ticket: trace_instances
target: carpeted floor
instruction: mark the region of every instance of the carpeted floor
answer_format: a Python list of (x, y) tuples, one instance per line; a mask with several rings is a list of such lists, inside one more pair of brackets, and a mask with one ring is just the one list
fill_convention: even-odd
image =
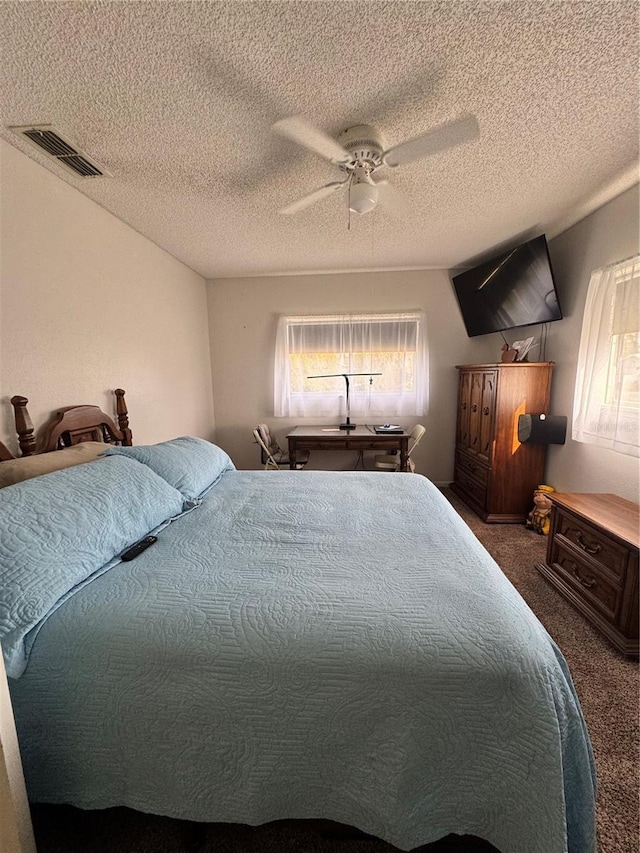
[[(443, 492), (499, 564), (560, 647), (568, 661), (592, 739), (599, 776), (598, 807), (599, 853), (630, 853), (638, 850), (639, 684), (637, 663), (623, 658), (535, 571), (535, 564), (544, 560), (547, 539), (521, 525), (486, 525), (448, 490)], [(123, 808), (90, 813), (63, 806), (33, 806), (33, 819), (39, 853), (395, 853), (395, 847), (354, 831), (346, 834), (327, 824), (281, 822), (255, 828), (220, 824), (200, 825), (141, 814)], [(425, 853), (488, 853), (496, 848), (453, 837), (419, 849)]]

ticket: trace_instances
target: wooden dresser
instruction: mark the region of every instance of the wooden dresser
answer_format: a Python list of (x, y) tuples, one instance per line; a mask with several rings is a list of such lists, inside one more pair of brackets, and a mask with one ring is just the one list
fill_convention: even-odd
[(488, 364), (457, 366), (459, 380), (454, 479), (450, 488), (486, 522), (523, 523), (533, 505), (533, 491), (543, 481), (546, 445), (531, 443), (520, 443), (518, 439), (518, 420), (520, 414), (541, 414), (549, 411), (553, 362), (520, 363)]
[(582, 494), (556, 493), (550, 495), (554, 504), (545, 563), (536, 566), (545, 578), (624, 654), (637, 657), (639, 649), (638, 558), (640, 543), (640, 506), (612, 494)]

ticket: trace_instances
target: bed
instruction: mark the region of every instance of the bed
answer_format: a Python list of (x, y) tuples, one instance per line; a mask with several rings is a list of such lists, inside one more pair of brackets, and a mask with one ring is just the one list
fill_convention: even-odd
[[(324, 819), (352, 826), (408, 850), (454, 833), (485, 839), (503, 853), (595, 853), (595, 771), (588, 733), (564, 658), (514, 587), (435, 486), (419, 475), (370, 472), (238, 471), (221, 447), (189, 436), (151, 446), (133, 446), (123, 393), (118, 398), (118, 427), (104, 412), (62, 409), (37, 443), (24, 401), (16, 410), (17, 431), (25, 459), (0, 461), (0, 468), (54, 459), (88, 439), (93, 458), (0, 488), (0, 631), (29, 796), (33, 802), (67, 803), (87, 809), (121, 806), (187, 820), (257, 824), (280, 819)], [(121, 561), (122, 551), (151, 532), (158, 540), (133, 560)]]

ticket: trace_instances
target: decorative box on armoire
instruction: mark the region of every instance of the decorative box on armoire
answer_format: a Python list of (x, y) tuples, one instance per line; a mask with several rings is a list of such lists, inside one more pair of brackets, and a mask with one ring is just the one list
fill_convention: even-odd
[(546, 448), (544, 444), (529, 442), (521, 443), (518, 438), (518, 419), (521, 414), (546, 414), (549, 410), (553, 362), (515, 362), (509, 363), (455, 366), (459, 373), (459, 380), (454, 479), (451, 489), (486, 522), (523, 523), (532, 507), (533, 491), (543, 482)]

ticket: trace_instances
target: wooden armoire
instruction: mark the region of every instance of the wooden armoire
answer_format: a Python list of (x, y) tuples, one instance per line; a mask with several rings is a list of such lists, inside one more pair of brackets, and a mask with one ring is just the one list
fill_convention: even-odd
[(549, 410), (553, 362), (458, 365), (459, 381), (454, 478), (451, 489), (486, 522), (522, 523), (533, 506), (533, 491), (543, 481), (546, 445), (518, 441), (518, 419), (521, 414), (546, 414)]

